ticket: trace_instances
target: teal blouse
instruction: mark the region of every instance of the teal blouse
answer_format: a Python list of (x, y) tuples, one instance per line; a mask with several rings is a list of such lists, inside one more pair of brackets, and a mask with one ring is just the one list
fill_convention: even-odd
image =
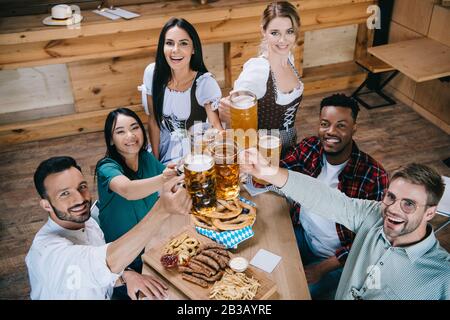
[[(156, 192), (142, 199), (136, 200), (128, 200), (116, 193), (110, 190), (109, 185), (111, 180), (117, 176), (124, 175), (124, 169), (119, 163), (110, 158), (105, 158), (99, 162), (97, 174), (97, 183), (99, 199), (98, 208), (99, 206), (99, 216), (100, 226), (104, 234), (106, 243), (114, 241), (138, 224), (154, 205), (158, 198), (158, 193)], [(138, 163), (138, 170), (136, 174), (136, 180), (154, 177), (162, 173), (165, 168), (153, 155), (148, 152), (140, 152)]]

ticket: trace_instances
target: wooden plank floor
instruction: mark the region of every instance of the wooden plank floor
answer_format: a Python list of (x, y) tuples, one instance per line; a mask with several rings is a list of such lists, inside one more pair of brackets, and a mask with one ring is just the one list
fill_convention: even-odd
[[(25, 256), (31, 244), (34, 235), (46, 220), (47, 216), (38, 204), (39, 199), (35, 191), (32, 177), (35, 169), (41, 161), (51, 156), (62, 155), (71, 155), (80, 163), (96, 198), (96, 188), (93, 182), (93, 175), (96, 162), (101, 158), (105, 151), (103, 133), (91, 133), (71, 137), (55, 139), (12, 146), (0, 152), (0, 220), (0, 299), (29, 299), (29, 290), (28, 277), (24, 261)], [(444, 175), (450, 176), (450, 169), (442, 163), (442, 159), (450, 157), (450, 137), (420, 116), (407, 106), (400, 103), (394, 106), (371, 110), (362, 109), (358, 119), (358, 131), (355, 138), (360, 148), (382, 163), (387, 170), (391, 171), (406, 163), (414, 161), (431, 165)], [(323, 95), (304, 98), (296, 123), (301, 138), (317, 133), (319, 105)], [(450, 226), (437, 235), (445, 249), (450, 250)], [(432, 221), (436, 227), (447, 220), (439, 216)]]

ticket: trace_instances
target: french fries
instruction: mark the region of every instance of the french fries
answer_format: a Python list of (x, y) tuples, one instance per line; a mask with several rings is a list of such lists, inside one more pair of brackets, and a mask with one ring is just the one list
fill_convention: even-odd
[(226, 269), (225, 273), (220, 281), (215, 282), (210, 292), (209, 299), (222, 300), (252, 300), (256, 296), (258, 288), (261, 286), (258, 280), (250, 278), (243, 273), (237, 273), (229, 269)]

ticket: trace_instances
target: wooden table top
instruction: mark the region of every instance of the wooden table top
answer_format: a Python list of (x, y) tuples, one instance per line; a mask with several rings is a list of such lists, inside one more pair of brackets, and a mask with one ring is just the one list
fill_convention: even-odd
[[(277, 283), (277, 293), (272, 299), (295, 300), (303, 300), (310, 299), (308, 287), (296, 241), (287, 204), (284, 198), (272, 193), (266, 193), (251, 197), (245, 192), (241, 192), (243, 196), (251, 200), (257, 204), (257, 218), (253, 228), (255, 235), (251, 238), (240, 244), (236, 250), (232, 250), (233, 253), (246, 257), (250, 261), (259, 249), (265, 249), (282, 257), (281, 261), (268, 277)], [(155, 235), (146, 248), (148, 248), (164, 239), (168, 238), (183, 227), (190, 224), (190, 220), (189, 216), (173, 215), (161, 222), (154, 222), (159, 224), (159, 227), (154, 230)], [(185, 295), (168, 282), (170, 299), (188, 299)], [(159, 276), (157, 272), (149, 266), (144, 263), (143, 274), (151, 274)]]
[(368, 48), (368, 52), (390, 65), (415, 81), (420, 82), (431, 80), (447, 76), (450, 76), (450, 47), (427, 37), (418, 39), (403, 41), (395, 43)]

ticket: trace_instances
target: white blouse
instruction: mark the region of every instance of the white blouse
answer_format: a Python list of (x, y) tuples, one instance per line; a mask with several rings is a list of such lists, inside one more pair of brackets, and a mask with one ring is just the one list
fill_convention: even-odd
[[(179, 91), (172, 90), (166, 87), (164, 96), (163, 109), (163, 114), (168, 117), (173, 117), (179, 120), (185, 120), (189, 118), (191, 111), (190, 105), (191, 103), (191, 88), (181, 92)], [(222, 94), (219, 85), (211, 73), (208, 72), (197, 78), (196, 83), (197, 88), (195, 94), (198, 104), (203, 107), (210, 102), (213, 110), (218, 108)], [(147, 102), (147, 95), (152, 95), (152, 86), (155, 63), (150, 63), (145, 70), (143, 80), (144, 84), (138, 88), (142, 93), (142, 102), (145, 111), (148, 115), (149, 113)]]
[[(250, 59), (243, 65), (243, 70), (234, 84), (233, 90), (246, 90), (250, 91), (256, 95), (257, 99), (261, 99), (266, 93), (267, 86), (270, 70), (270, 65), (268, 60), (265, 57), (261, 56), (259, 57)], [(298, 88), (297, 87), (289, 93), (284, 93), (277, 88), (277, 96), (276, 103), (280, 105), (286, 105), (288, 104), (303, 94), (304, 86), (300, 80)], [(290, 55), (290, 61), (293, 65), (293, 57)], [(275, 79), (273, 79), (274, 83)]]

